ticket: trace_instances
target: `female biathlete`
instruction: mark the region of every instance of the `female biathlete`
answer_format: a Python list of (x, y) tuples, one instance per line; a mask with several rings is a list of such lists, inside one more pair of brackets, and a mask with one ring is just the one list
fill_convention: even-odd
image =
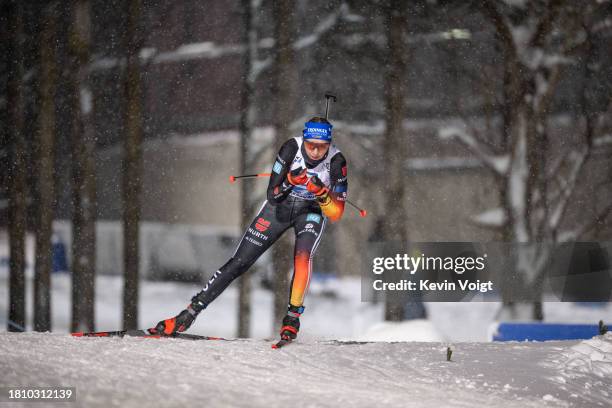
[(175, 317), (161, 321), (149, 332), (170, 335), (187, 330), (199, 314), (237, 278), (245, 272), (287, 229), (293, 227), (295, 234), (294, 269), (291, 285), (287, 315), (283, 319), (280, 334), (283, 339), (295, 340), (300, 326), (299, 318), (304, 310), (304, 298), (310, 281), (313, 257), (321, 238), (327, 220), (338, 221), (342, 216), (347, 193), (347, 163), (339, 149), (331, 143), (332, 135), (332, 125), (326, 118), (315, 117), (305, 123), (302, 137), (294, 137), (283, 144), (273, 165), (267, 192), (267, 198), (258, 214), (245, 232), (233, 256), (215, 272), (201, 291), (194, 296), (187, 308)]

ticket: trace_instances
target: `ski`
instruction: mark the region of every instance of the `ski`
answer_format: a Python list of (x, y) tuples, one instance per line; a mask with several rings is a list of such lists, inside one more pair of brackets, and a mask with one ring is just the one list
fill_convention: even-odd
[(112, 331), (90, 332), (75, 332), (70, 334), (74, 337), (117, 337), (121, 338), (126, 337), (137, 337), (158, 339), (165, 338), (170, 338), (190, 340), (222, 340), (227, 341), (227, 339), (219, 337), (205, 336), (196, 335), (184, 333), (176, 333), (172, 335), (163, 335), (152, 333), (148, 330), (123, 330), (119, 331)]

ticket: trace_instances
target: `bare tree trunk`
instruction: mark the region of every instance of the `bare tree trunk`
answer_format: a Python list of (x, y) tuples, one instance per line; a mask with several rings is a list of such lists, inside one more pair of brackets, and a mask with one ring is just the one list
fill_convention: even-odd
[[(498, 19), (497, 14), (491, 13), (492, 19), (498, 28), (495, 33), (503, 55), (503, 81), (502, 90), (503, 94), (502, 113), (502, 128), (500, 148), (504, 151), (508, 151), (513, 145), (513, 134), (517, 116), (517, 107), (520, 103), (522, 85), (519, 65), (511, 43), (510, 32), (501, 29), (502, 21)], [(513, 212), (510, 206), (511, 200), (510, 193), (511, 189), (509, 177), (497, 181), (503, 185), (498, 190), (500, 203), (509, 219), (502, 227), (501, 233), (503, 242), (513, 242), (512, 216)], [(516, 286), (515, 277), (510, 274), (502, 274), (503, 281), (501, 292), (503, 308), (514, 313), (518, 313), (513, 298), (512, 287)], [(508, 253), (509, 268), (515, 268), (515, 257)], [(484, 4), (484, 8), (493, 6)]]
[(142, 179), (142, 116), (141, 83), (139, 56), (141, 45), (141, 31), (139, 27), (141, 15), (141, 0), (130, 0), (128, 4), (126, 39), (126, 46), (127, 64), (125, 76), (124, 117), (124, 133), (123, 192), (123, 229), (124, 269), (123, 315), (124, 329), (136, 329), (138, 325), (139, 276), (139, 229), (141, 214), (140, 195)]
[[(385, 10), (385, 23), (388, 52), (387, 61), (387, 70), (384, 83), (385, 88), (385, 113), (386, 131), (383, 143), (383, 147), (385, 162), (385, 212), (387, 219), (384, 225), (383, 235), (385, 240), (398, 242), (404, 245), (408, 243), (406, 214), (403, 206), (396, 203), (405, 203), (405, 181), (404, 162), (406, 158), (406, 146), (408, 141), (402, 129), (402, 122), (405, 116), (405, 109), (404, 98), (406, 94), (406, 85), (405, 81), (407, 48), (403, 38), (407, 30), (408, 2), (400, 0), (389, 0)], [(394, 299), (390, 296), (386, 297), (385, 320), (394, 321), (401, 321), (404, 316), (404, 306), (400, 299)]]
[[(295, 5), (291, 1), (275, 1), (273, 6), (276, 44), (276, 79), (275, 88), (276, 104), (275, 143), (275, 152), (279, 150), (281, 146), (290, 135), (290, 125), (295, 116), (295, 94), (296, 78), (295, 55), (292, 44), (295, 33), (293, 13)], [(287, 312), (289, 288), (289, 281), (287, 272), (290, 268), (293, 253), (288, 234), (284, 234), (273, 246), (273, 259), (276, 276), (274, 280), (274, 322), (280, 322)]]
[(52, 265), (52, 248), (51, 241), (54, 212), (54, 176), (55, 122), (55, 107), (54, 100), (57, 76), (55, 48), (56, 30), (56, 3), (52, 2), (42, 11), (40, 42), (40, 69), (39, 98), (40, 106), (39, 113), (37, 146), (38, 160), (37, 183), (37, 197), (38, 219), (36, 230), (36, 250), (35, 273), (34, 302), (34, 331), (49, 331), (51, 327), (50, 276)]
[(27, 208), (26, 203), (26, 143), (24, 133), (23, 61), (22, 45), (23, 27), (23, 10), (19, 0), (8, 1), (7, 9), (8, 30), (9, 34), (6, 60), (8, 65), (7, 97), (8, 115), (8, 134), (10, 143), (9, 174), (9, 229), (10, 251), (10, 270), (8, 331), (25, 331), (25, 249), (26, 217)]
[[(255, 116), (254, 95), (254, 86), (253, 65), (257, 57), (257, 30), (254, 13), (256, 12), (254, 0), (242, 0), (244, 32), (242, 42), (248, 47), (243, 56), (243, 69), (240, 126), (240, 152), (241, 174), (246, 174), (250, 172), (253, 159), (251, 151), (253, 129)], [(238, 279), (239, 291), (238, 324), (237, 337), (249, 337), (251, 314), (251, 283), (250, 274), (244, 274)], [(241, 226), (245, 230), (250, 223), (253, 211), (253, 184), (244, 181), (241, 185)]]
[[(502, 52), (504, 67), (503, 77), (502, 132), (502, 139), (500, 145), (506, 152), (515, 150), (519, 132), (517, 125), (520, 121), (523, 101), (524, 87), (521, 63), (517, 57), (516, 51), (511, 32), (506, 25), (503, 17), (492, 2), (486, 0), (482, 5), (483, 12), (495, 27), (496, 40)], [(520, 319), (529, 307), (516, 301), (515, 288), (525, 286), (521, 275), (515, 274), (504, 274), (502, 288), (502, 306), (497, 318), (504, 320), (515, 320)], [(515, 245), (517, 241), (516, 232), (514, 226), (517, 220), (512, 205), (512, 181), (510, 177), (505, 177), (498, 181), (500, 185), (499, 194), (501, 204), (507, 217), (507, 221), (501, 232), (504, 240)], [(512, 270), (516, 269), (519, 249), (513, 249), (508, 253), (508, 267)], [(517, 157), (512, 157), (515, 162)]]
[(72, 102), (72, 163), (73, 185), (73, 218), (72, 265), (72, 331), (94, 331), (95, 319), (94, 315), (96, 248), (95, 221), (96, 217), (96, 186), (94, 157), (95, 153), (95, 145), (94, 132), (91, 115), (92, 111), (92, 94), (88, 81), (87, 65), (90, 59), (90, 0), (72, 0), (72, 23), (69, 40), (72, 65), (71, 80)]

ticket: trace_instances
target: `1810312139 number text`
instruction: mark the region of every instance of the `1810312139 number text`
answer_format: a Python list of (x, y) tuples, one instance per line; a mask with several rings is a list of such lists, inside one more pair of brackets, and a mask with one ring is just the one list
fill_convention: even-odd
[(74, 387), (8, 387), (1, 389), (0, 401), (14, 401), (18, 400), (22, 401), (31, 400), (51, 400), (74, 401), (76, 400), (76, 391)]

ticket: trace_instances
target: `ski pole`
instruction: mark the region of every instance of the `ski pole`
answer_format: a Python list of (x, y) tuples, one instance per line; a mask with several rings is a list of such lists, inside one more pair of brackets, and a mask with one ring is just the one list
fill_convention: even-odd
[(347, 198), (346, 202), (355, 208), (359, 213), (361, 217), (366, 217), (367, 213), (367, 211), (366, 210), (359, 207), (349, 200)]
[[(329, 116), (330, 100), (334, 102), (337, 102), (337, 96), (331, 93), (327, 92), (324, 96), (326, 100), (326, 102), (325, 119), (328, 120)], [(367, 211), (366, 210), (359, 207), (352, 202), (346, 198), (346, 202), (355, 208), (359, 213), (361, 217), (365, 217), (367, 215)]]
[[(266, 177), (270, 177), (272, 173), (260, 173), (256, 174), (245, 175), (233, 176), (229, 176), (230, 183), (234, 183), (237, 179), (248, 178)], [(349, 200), (347, 198), (346, 202), (356, 209), (359, 213), (361, 217), (366, 217), (367, 213), (367, 211), (366, 210), (359, 207), (355, 204)]]
[(230, 176), (229, 179), (231, 183), (234, 183), (237, 179), (244, 178), (249, 178), (266, 177), (270, 177), (271, 175), (271, 173), (260, 173), (256, 174), (244, 175), (234, 176)]

